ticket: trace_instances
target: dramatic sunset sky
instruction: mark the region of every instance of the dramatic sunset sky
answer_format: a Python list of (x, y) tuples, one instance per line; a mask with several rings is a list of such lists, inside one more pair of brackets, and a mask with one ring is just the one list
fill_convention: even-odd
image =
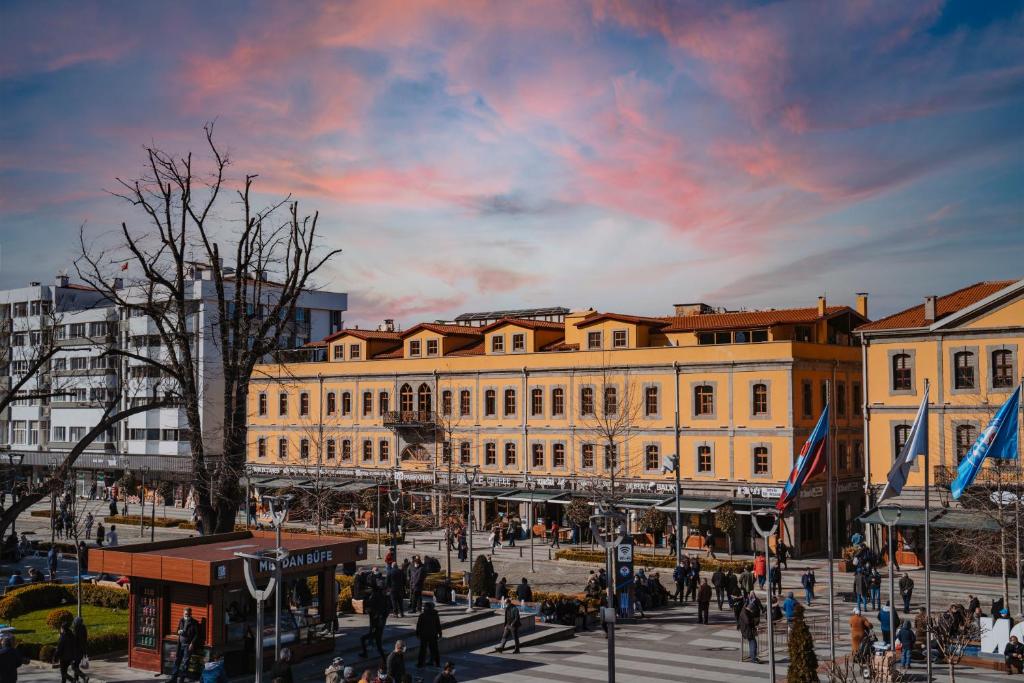
[(233, 154), (233, 178), (257, 172), (265, 200), (292, 192), (306, 210), (319, 209), (325, 241), (346, 251), (321, 283), (351, 294), (350, 322), (368, 324), (393, 316), (404, 324), (475, 310), (559, 305), (664, 315), (677, 300), (745, 307), (811, 305), (820, 293), (849, 304), (855, 291), (871, 291), (873, 317), (979, 280), (1024, 276), (1024, 3), (1014, 1), (596, 2), (447, 2), (370, 0), (354, 2), (2, 2), (0, 15), (0, 288), (19, 285), (71, 267), (80, 224), (100, 235), (123, 220), (142, 227), (143, 216), (107, 194), (115, 180), (142, 171), (141, 145), (153, 142), (173, 152), (202, 149), (202, 123), (215, 118), (217, 137)]

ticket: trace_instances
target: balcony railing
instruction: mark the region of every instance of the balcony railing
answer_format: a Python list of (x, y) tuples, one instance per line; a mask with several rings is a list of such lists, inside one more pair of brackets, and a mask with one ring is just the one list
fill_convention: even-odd
[[(1020, 477), (1012, 467), (1000, 467), (982, 466), (973, 482), (973, 486), (981, 486), (996, 487), (1000, 485), (1004, 488), (1010, 488), (1020, 482)], [(940, 488), (949, 489), (951, 484), (957, 478), (958, 470), (956, 466), (938, 465), (933, 467), (933, 475), (934, 485)]]
[(415, 411), (389, 411), (384, 414), (383, 419), (384, 426), (395, 428), (407, 427), (411, 428), (434, 427), (437, 422), (436, 413), (432, 411)]

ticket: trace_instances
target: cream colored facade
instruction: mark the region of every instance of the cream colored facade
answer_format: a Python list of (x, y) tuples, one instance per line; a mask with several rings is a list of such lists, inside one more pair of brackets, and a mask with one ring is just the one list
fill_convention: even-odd
[[(849, 307), (827, 307), (822, 300), (813, 308), (741, 313), (696, 312), (656, 319), (585, 311), (567, 315), (563, 323), (508, 319), (483, 327), (422, 324), (402, 333), (345, 330), (325, 340), (324, 361), (259, 366), (250, 385), (250, 472), (253, 477), (302, 477), (325, 471), (339, 478), (364, 478), (393, 470), (405, 482), (444, 485), (449, 469), (444, 443), (451, 443), (451, 469), (458, 482), (462, 466), (478, 466), (480, 486), (512, 489), (531, 479), (542, 493), (582, 491), (609, 483), (611, 472), (604, 448), (614, 440), (617, 487), (624, 495), (667, 499), (675, 493), (674, 475), (662, 471), (665, 456), (680, 455), (683, 496), (708, 503), (689, 508), (705, 510), (729, 500), (755, 498), (760, 505), (777, 497), (798, 452), (822, 411), (828, 381), (836, 388), (836, 458), (840, 497), (838, 526), (858, 515), (863, 475), (861, 353), (851, 331), (866, 318)], [(824, 533), (823, 484), (810, 482), (789, 530), (806, 552), (819, 548)]]
[[(936, 506), (948, 502), (948, 484), (961, 458), (1021, 379), (1020, 353), (1024, 350), (1024, 281), (981, 282), (941, 297), (929, 297), (924, 303), (858, 329), (863, 339), (864, 373), (867, 401), (865, 440), (869, 456), (866, 473), (869, 507), (884, 486), (893, 461), (909, 431), (924, 394), (926, 381), (929, 387), (929, 476)], [(922, 506), (925, 469), (923, 458), (911, 473), (900, 503)]]

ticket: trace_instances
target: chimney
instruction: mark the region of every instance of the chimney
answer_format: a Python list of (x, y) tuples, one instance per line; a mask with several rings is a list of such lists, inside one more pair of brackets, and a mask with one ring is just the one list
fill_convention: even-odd
[(858, 292), (856, 296), (856, 305), (855, 309), (863, 318), (868, 318), (868, 292)]
[(819, 296), (817, 305), (819, 318), (825, 316), (827, 306), (826, 297), (824, 296)]
[(55, 285), (60, 288), (64, 288), (68, 287), (69, 283), (69, 276), (61, 274), (56, 276), (55, 281)]
[(394, 319), (384, 319), (384, 331), (389, 332), (395, 332)]
[(116, 277), (113, 281), (113, 289), (115, 290), (124, 289), (124, 280), (120, 277)]
[(936, 318), (936, 303), (937, 297), (933, 295), (924, 297), (924, 321), (927, 323), (933, 323)]

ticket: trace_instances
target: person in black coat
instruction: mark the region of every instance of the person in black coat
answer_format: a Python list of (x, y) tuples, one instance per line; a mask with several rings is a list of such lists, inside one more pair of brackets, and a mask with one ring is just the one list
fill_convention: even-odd
[(404, 657), (405, 649), (405, 642), (399, 639), (395, 644), (393, 652), (388, 655), (386, 664), (388, 677), (396, 683), (403, 683), (406, 679), (406, 670)]
[(15, 640), (13, 636), (8, 636), (0, 640), (0, 680), (3, 683), (17, 683), (18, 675), (18, 668), (29, 661), (17, 650)]
[(271, 672), (271, 681), (280, 681), (280, 683), (293, 683), (293, 678), (291, 666), (292, 654), (290, 649), (286, 647), (281, 649), (280, 656), (273, 666)]
[(199, 637), (199, 624), (192, 617), (191, 608), (186, 607), (176, 629), (177, 641), (177, 647), (170, 682), (175, 683), (180, 679), (186, 678), (189, 661)]
[(75, 656), (72, 664), (76, 677), (88, 682), (89, 676), (81, 671), (81, 664), (88, 652), (88, 633), (84, 620), (80, 617), (75, 617), (72, 623), (71, 630), (74, 637), (75, 647)]
[(726, 584), (725, 575), (719, 567), (712, 575), (711, 580), (711, 584), (714, 590), (719, 610), (723, 610), (723, 603), (725, 602)]
[(434, 666), (440, 666), (439, 641), (442, 635), (442, 627), (438, 612), (434, 608), (434, 603), (424, 603), (423, 611), (418, 618), (416, 626), (416, 634), (420, 642), (417, 658), (417, 667), (422, 668), (428, 656)]
[(533, 602), (533, 596), (532, 589), (527, 580), (524, 576), (518, 586), (517, 585), (516, 592), (517, 598), (522, 602)]
[(422, 594), (424, 587), (427, 573), (424, 565), (418, 556), (414, 558), (409, 574), (410, 590), (410, 613), (418, 612), (423, 605)]
[(74, 636), (68, 624), (64, 623), (61, 627), (58, 641), (54, 655), (54, 660), (59, 665), (61, 677), (61, 683), (65, 683), (70, 680), (73, 683), (77, 682), (77, 675), (72, 671), (68, 670), (72, 668), (76, 653), (76, 648)]
[(369, 628), (367, 633), (360, 637), (360, 641), (362, 649), (360, 655), (363, 659), (367, 657), (367, 641), (372, 641), (375, 645), (381, 660), (385, 657), (382, 645), (383, 634), (388, 616), (388, 604), (383, 592), (377, 585), (373, 585), (369, 595), (364, 601), (364, 611), (369, 615)]
[(401, 568), (396, 564), (392, 564), (389, 569), (387, 575), (387, 586), (391, 603), (391, 612), (393, 616), (405, 617), (403, 600), (405, 585), (405, 576)]
[(521, 619), (519, 609), (514, 603), (510, 602), (506, 608), (504, 614), (504, 626), (501, 644), (497, 649), (498, 654), (503, 652), (509, 636), (513, 637), (515, 647), (514, 648), (513, 654), (520, 654), (520, 649), (519, 632), (521, 625)]
[(1024, 643), (1019, 642), (1017, 636), (1011, 636), (1009, 641), (1004, 648), (1004, 659), (1007, 669), (1007, 674), (1012, 674), (1015, 667), (1018, 673), (1024, 673)]
[(507, 596), (507, 582), (505, 577), (502, 577), (498, 583), (496, 584), (494, 597), (499, 600), (502, 598)]

